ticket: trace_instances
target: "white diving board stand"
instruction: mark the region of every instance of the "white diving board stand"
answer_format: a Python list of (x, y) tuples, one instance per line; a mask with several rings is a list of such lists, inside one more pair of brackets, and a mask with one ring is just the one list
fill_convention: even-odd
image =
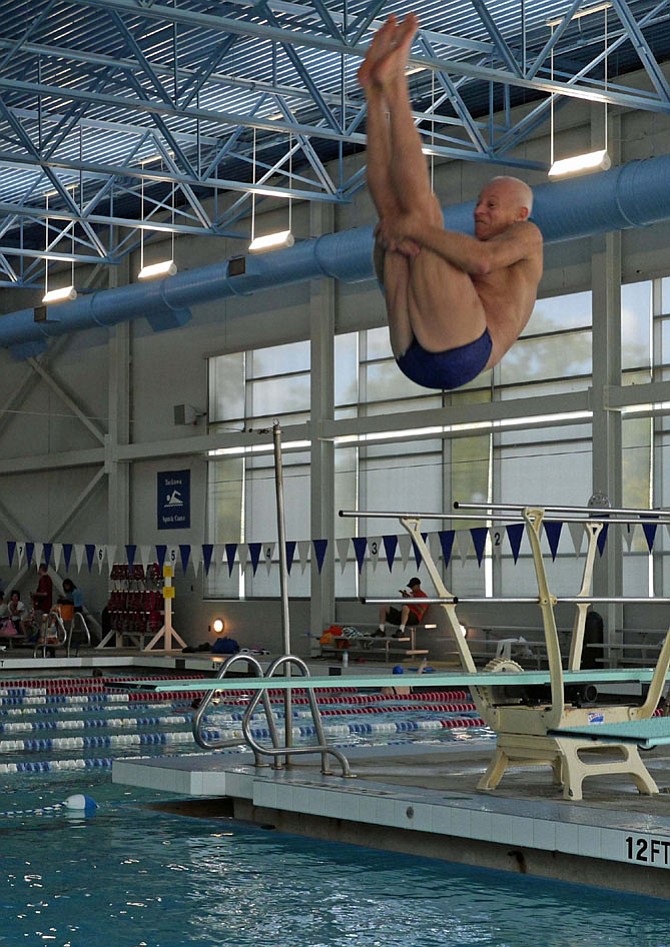
[[(497, 743), (494, 757), (478, 785), (479, 790), (493, 791), (508, 768), (531, 765), (550, 765), (566, 799), (581, 800), (583, 780), (588, 776), (628, 773), (642, 793), (658, 793), (658, 788), (640, 758), (637, 743), (577, 736), (562, 736), (564, 731), (587, 726), (595, 719), (609, 725), (637, 720), (641, 732), (654, 713), (664, 689), (670, 665), (670, 632), (666, 637), (654, 669), (649, 670), (649, 687), (645, 701), (640, 705), (630, 703), (577, 706), (566, 698), (565, 686), (571, 674), (580, 672), (586, 615), (593, 601), (592, 578), (598, 540), (605, 523), (644, 521), (645, 514), (655, 522), (664, 521), (657, 511), (621, 511), (572, 508), (566, 518), (583, 522), (588, 542), (581, 588), (574, 602), (576, 609), (568, 663), (569, 671), (564, 670), (554, 611), (559, 600), (550, 589), (541, 548), (542, 527), (546, 512), (543, 508), (488, 504), (460, 505), (458, 509), (483, 509), (487, 511), (482, 518), (489, 520), (523, 518), (530, 543), (538, 590), (538, 603), (547, 653), (549, 694), (546, 700), (522, 702), (514, 677), (519, 674), (532, 686), (534, 673), (524, 671), (516, 662), (494, 658), (495, 671), (483, 685), (473, 680), (471, 691), (480, 715), (496, 733)], [(466, 672), (476, 672), (476, 667), (457, 614), (457, 599), (446, 587), (421, 532), (421, 520), (432, 514), (395, 514), (416, 545), (438, 594), (444, 600), (440, 606)], [(391, 513), (352, 511), (340, 515), (361, 517), (390, 517)], [(438, 519), (468, 518), (472, 515), (457, 514), (432, 516)], [(604, 759), (614, 749), (623, 759), (609, 762)], [(589, 672), (591, 682), (597, 683), (599, 672)], [(564, 514), (566, 508), (549, 508)]]

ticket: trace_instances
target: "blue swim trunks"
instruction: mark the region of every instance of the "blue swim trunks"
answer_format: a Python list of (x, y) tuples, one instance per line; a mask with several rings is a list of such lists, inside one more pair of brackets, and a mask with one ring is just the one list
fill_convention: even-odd
[(411, 380), (424, 387), (443, 390), (449, 390), (459, 388), (475, 378), (483, 371), (489, 359), (492, 348), (492, 341), (487, 328), (482, 335), (471, 343), (445, 351), (435, 353), (424, 350), (415, 338), (406, 353), (396, 360), (399, 368)]

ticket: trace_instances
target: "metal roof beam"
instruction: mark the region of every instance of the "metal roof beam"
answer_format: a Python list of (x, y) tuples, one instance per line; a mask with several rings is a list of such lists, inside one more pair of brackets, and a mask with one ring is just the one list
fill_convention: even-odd
[(511, 72), (520, 78), (522, 74), (521, 68), (515, 57), (503, 37), (487, 7), (483, 0), (471, 0), (472, 5), (477, 12), (490, 35), (493, 41), (495, 50)]
[[(189, 185), (192, 179), (182, 173), (166, 171), (158, 172), (140, 168), (112, 166), (78, 161), (64, 161), (60, 159), (49, 163), (50, 170), (87, 171), (113, 176), (119, 179), (130, 178), (138, 182), (142, 180), (183, 185)], [(253, 186), (248, 182), (243, 182), (232, 179), (212, 177), (198, 179), (196, 183), (200, 186), (212, 189), (231, 190), (246, 190)], [(44, 162), (41, 162), (32, 155), (0, 152), (0, 160), (14, 166), (22, 165), (44, 167)], [(332, 202), (334, 196), (317, 190), (317, 182), (309, 182), (314, 183), (315, 191), (294, 189), (293, 196), (300, 199)], [(13, 205), (15, 212), (23, 212), (20, 205)], [(356, 136), (363, 145), (365, 141), (363, 136)], [(54, 209), (53, 214), (59, 213), (61, 209)]]
[[(45, 164), (36, 150), (30, 138), (24, 131), (21, 125), (10, 112), (0, 95), (0, 112), (5, 116), (16, 135), (28, 152), (44, 170), (45, 173), (61, 198), (71, 210), (77, 211), (77, 206), (66, 187), (62, 183), (49, 164)], [(88, 223), (80, 217), (80, 223), (86, 230), (93, 244), (99, 246), (100, 254), (104, 257), (105, 251), (95, 233)]]
[[(178, 65), (175, 70), (157, 63), (152, 66), (157, 75), (171, 76), (175, 74), (185, 82), (178, 92), (176, 100), (182, 109), (187, 107), (207, 80), (221, 86), (260, 92), (277, 93), (311, 101), (311, 95), (303, 87), (272, 84), (256, 79), (249, 79), (209, 71), (209, 60), (202, 72)], [(76, 63), (90, 64), (125, 71), (134, 71), (137, 65), (130, 59), (118, 59), (99, 53), (78, 50), (63, 46), (42, 44), (25, 44), (24, 51), (38, 57), (47, 56)], [(225, 38), (211, 60), (217, 64), (239, 39), (238, 35)], [(108, 127), (112, 130), (122, 128), (123, 124), (99, 119), (86, 119), (86, 123), (94, 127)], [(323, 92), (325, 102), (335, 105), (341, 104), (341, 96)], [(180, 132), (178, 137), (186, 141), (195, 139), (196, 135), (186, 132)], [(11, 47), (10, 41), (0, 38), (0, 49)], [(423, 35), (434, 38), (438, 36), (424, 30)], [(142, 135), (147, 129), (142, 126), (135, 132)], [(182, 99), (188, 89), (188, 95)], [(195, 89), (190, 88), (195, 82)], [(23, 110), (27, 115), (30, 110)], [(15, 112), (20, 110), (13, 106)], [(50, 113), (49, 118), (55, 117)]]
[[(147, 60), (144, 53), (120, 15), (116, 10), (110, 10), (109, 15), (125, 45), (138, 64), (143, 74), (147, 77), (160, 99), (171, 104), (173, 99), (163, 85), (152, 66)], [(142, 89), (138, 81), (137, 86)]]
[[(341, 126), (325, 101), (310, 74), (303, 64), (298, 53), (292, 46), (282, 41), (281, 45), (297, 73), (302, 80), (323, 117), (331, 128), (340, 131)], [(260, 0), (256, 9), (262, 12), (272, 26), (280, 29), (278, 22), (265, 0)]]
[[(333, 17), (325, 4), (320, 0), (311, 0), (312, 3), (328, 33), (341, 42), (345, 42), (344, 37), (337, 26)], [(265, 5), (270, 9), (269, 4)]]
[[(447, 94), (454, 110), (462, 123), (464, 129), (477, 149), (486, 153), (489, 149), (470, 112), (450, 76), (440, 71), (434, 73), (440, 86)], [(431, 45), (425, 38), (421, 38), (421, 44), (429, 57), (435, 56)]]
[(625, 3), (620, 0), (611, 0), (612, 4), (624, 27), (628, 36), (640, 59), (650, 79), (660, 96), (670, 101), (670, 88), (667, 81), (647, 43), (639, 26)]
[(353, 46), (357, 45), (361, 40), (363, 36), (384, 7), (386, 0), (371, 0), (367, 7), (359, 13), (350, 29), (350, 41)]
[(55, 5), (54, 0), (50, 0), (39, 13), (36, 17), (30, 20), (25, 31), (17, 41), (9, 43), (9, 48), (5, 55), (0, 58), (0, 69), (5, 68), (19, 52), (23, 50), (31, 34), (36, 32), (49, 18)]
[[(198, 72), (192, 72), (186, 79), (175, 95), (175, 100), (183, 108), (188, 106), (198, 94), (206, 82), (212, 78), (218, 65), (230, 51), (238, 40), (239, 36), (228, 36), (223, 41), (213, 52)], [(178, 64), (174, 64), (178, 76), (183, 70), (178, 70)]]
[[(79, 5), (105, 8), (110, 6), (168, 22), (180, 22), (235, 34), (240, 33), (262, 39), (275, 40), (284, 45), (295, 45), (313, 49), (363, 57), (367, 48), (355, 47), (324, 36), (319, 36), (227, 17), (221, 17), (166, 6), (156, 3), (149, 8), (140, 7), (135, 0), (70, 0)], [(606, 89), (596, 93), (591, 89), (576, 88), (573, 84), (563, 84), (546, 80), (529, 80), (515, 72), (478, 65), (464, 60), (440, 59), (430, 59), (422, 60), (411, 58), (410, 65), (426, 67), (483, 81), (515, 86), (543, 92), (563, 94), (574, 98), (609, 102), (614, 105), (664, 112), (668, 111), (667, 104), (659, 99), (630, 89), (627, 94), (618, 94), (610, 96)], [(445, 42), (445, 38), (439, 34), (434, 34), (440, 42)]]

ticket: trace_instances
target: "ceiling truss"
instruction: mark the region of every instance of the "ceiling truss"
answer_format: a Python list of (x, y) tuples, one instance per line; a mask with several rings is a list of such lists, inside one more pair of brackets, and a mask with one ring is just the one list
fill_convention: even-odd
[[(402, 8), (389, 0), (278, 0), (180, 1), (179, 5), (138, 0), (0, 0), (4, 28), (0, 40), (0, 285), (33, 288), (44, 285), (46, 268), (74, 263), (114, 265), (143, 239), (174, 233), (247, 238), (250, 194), (265, 199), (347, 202), (364, 183), (364, 173), (343, 159), (365, 147), (365, 102), (355, 75), (373, 31), (390, 12), (402, 15)], [(435, 156), (542, 170), (546, 165), (525, 159), (521, 145), (548, 120), (553, 106), (579, 100), (670, 115), (670, 90), (663, 66), (670, 56), (670, 0), (611, 0), (606, 5), (578, 0), (549, 3), (544, 0), (449, 0), (440, 4), (421, 0), (416, 7), (422, 26), (412, 52), (410, 81), (417, 125)]]

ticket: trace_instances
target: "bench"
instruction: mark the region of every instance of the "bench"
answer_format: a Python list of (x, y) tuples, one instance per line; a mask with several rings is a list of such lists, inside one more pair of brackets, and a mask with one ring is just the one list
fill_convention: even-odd
[[(344, 635), (334, 636), (332, 644), (321, 644), (321, 655), (337, 653), (341, 653), (345, 650), (350, 654), (362, 654), (371, 655), (384, 653), (384, 663), (388, 663), (392, 655), (404, 657), (428, 656), (428, 649), (416, 649), (416, 630), (422, 626), (412, 626), (406, 628), (406, 635), (402, 637), (376, 637), (370, 634), (351, 637)], [(396, 646), (403, 643), (409, 643), (409, 647), (403, 648)]]

